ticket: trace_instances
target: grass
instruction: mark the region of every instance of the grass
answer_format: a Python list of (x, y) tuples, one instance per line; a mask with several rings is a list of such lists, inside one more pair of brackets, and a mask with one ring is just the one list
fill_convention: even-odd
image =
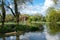
[[(32, 24), (37, 23), (35, 24), (39, 23), (37, 24), (43, 24), (52, 23), (50, 22), (31, 22)], [(14, 22), (5, 22), (5, 25), (8, 25), (13, 24), (13, 25), (17, 23)], [(29, 25), (31, 23), (25, 23), (19, 22), (20, 25), (27, 25), (28, 24)], [(60, 24), (60, 22), (55, 22), (59, 24)], [(0, 25), (2, 24), (1, 22)]]
[[(31, 23), (40, 23), (40, 24), (44, 24), (44, 23), (51, 23), (51, 22), (31, 22)], [(56, 23), (59, 23), (60, 24), (60, 22), (56, 22)], [(54, 22), (55, 23), (55, 22)]]
[[(7, 33), (17, 31), (15, 32), (20, 31), (25, 31), (23, 32), (33, 31), (39, 31), (43, 30), (43, 27), (40, 23), (39, 25), (35, 24), (28, 24), (30, 25), (26, 24), (22, 24), (22, 23), (16, 26), (15, 24), (17, 23), (9, 22), (7, 24), (6, 22), (3, 28), (0, 28), (0, 33)], [(0, 24), (1, 24), (1, 23), (0, 22)], [(41, 29), (40, 30), (40, 28), (41, 28)]]
[[(35, 24), (39, 23), (37, 24), (43, 24), (52, 23), (50, 22), (31, 22), (32, 24), (37, 23)], [(13, 22), (5, 22), (5, 25), (10, 25), (11, 24), (15, 25), (17, 23)], [(27, 25), (28, 24), (29, 25), (31, 23), (25, 23), (19, 22), (20, 25)], [(60, 22), (55, 22), (59, 24), (60, 24)], [(2, 24), (1, 22), (0, 25)]]

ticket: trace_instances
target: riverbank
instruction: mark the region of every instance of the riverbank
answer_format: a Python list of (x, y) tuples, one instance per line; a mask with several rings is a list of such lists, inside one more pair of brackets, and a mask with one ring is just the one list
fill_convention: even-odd
[[(8, 34), (12, 32), (15, 33), (19, 31), (21, 32), (21, 31), (25, 32), (34, 31), (39, 31), (44, 29), (42, 24), (37, 24), (39, 25), (33, 24), (25, 25), (21, 25), (21, 24), (17, 26), (14, 24), (8, 24), (10, 25), (5, 24), (3, 28), (0, 28), (0, 33), (3, 34), (8, 33)], [(1, 26), (0, 25), (0, 27), (1, 27)]]
[(14, 31), (16, 32), (12, 32), (6, 33), (4, 34), (0, 33), (0, 37), (5, 37), (12, 36), (16, 36), (18, 34), (19, 35), (23, 34), (23, 31), (18, 32)]

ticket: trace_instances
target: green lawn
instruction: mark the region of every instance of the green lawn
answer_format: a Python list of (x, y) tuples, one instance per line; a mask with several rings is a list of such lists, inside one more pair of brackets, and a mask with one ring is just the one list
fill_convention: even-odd
[[(37, 23), (41, 24), (48, 23), (52, 23), (50, 22), (30, 22), (33, 23)], [(5, 24), (17, 24), (14, 22), (5, 22)], [(21, 23), (18, 24), (22, 24), (22, 25), (26, 23), (19, 22)], [(55, 22), (58, 23), (60, 24), (60, 22)], [(1, 22), (0, 25), (2, 24)]]

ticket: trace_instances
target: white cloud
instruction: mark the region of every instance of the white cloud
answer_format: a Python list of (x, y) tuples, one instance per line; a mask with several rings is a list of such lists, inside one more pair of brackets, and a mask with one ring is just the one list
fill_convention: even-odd
[(45, 0), (44, 5), (45, 6), (43, 6), (41, 11), (42, 15), (45, 15), (48, 8), (53, 6), (54, 4), (55, 3), (51, 0)]
[(53, 4), (54, 4), (52, 0), (45, 0), (44, 6), (49, 7), (53, 6)]
[(30, 6), (26, 6), (26, 9), (25, 7), (23, 11), (22, 9), (22, 13), (31, 14), (40, 13), (41, 7), (40, 5), (34, 5), (36, 6), (31, 5)]
[(40, 13), (43, 15), (45, 15), (46, 11), (49, 7), (53, 6), (54, 4), (52, 0), (45, 0), (44, 5), (42, 6), (38, 5), (38, 4), (34, 6), (32, 5), (28, 6), (25, 8), (24, 9), (22, 12), (23, 13), (31, 14)]

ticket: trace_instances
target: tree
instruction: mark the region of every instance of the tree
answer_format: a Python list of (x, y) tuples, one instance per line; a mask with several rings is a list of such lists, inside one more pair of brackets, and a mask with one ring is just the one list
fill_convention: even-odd
[(43, 20), (43, 19), (42, 15), (38, 14), (40, 15), (36, 14), (35, 15), (29, 16), (28, 20), (26, 21), (31, 22), (42, 22)]
[(59, 0), (53, 0), (54, 3), (57, 4), (57, 1)]
[[(8, 5), (9, 6), (5, 6), (7, 7), (11, 10), (12, 14), (16, 17), (16, 23), (19, 24), (19, 15), (20, 13), (18, 11), (18, 6), (19, 2), (20, 4), (28, 2), (31, 2), (33, 0), (13, 0), (14, 6), (14, 11), (16, 12), (13, 12), (12, 8)], [(11, 3), (11, 5), (12, 5), (12, 4)]]
[(13, 22), (14, 20), (14, 19), (13, 15), (9, 14), (7, 14), (5, 20), (5, 22)]
[(49, 22), (55, 23), (56, 22), (60, 22), (59, 19), (60, 21), (60, 15), (59, 17), (60, 13), (60, 12), (59, 12), (55, 9), (53, 8), (49, 8), (51, 9), (47, 12), (46, 21)]
[(4, 5), (4, 0), (2, 0), (2, 27), (4, 27), (4, 25), (6, 13)]
[(16, 16), (16, 22), (18, 26), (19, 23), (19, 15), (18, 11), (17, 0), (14, 0), (14, 4)]

